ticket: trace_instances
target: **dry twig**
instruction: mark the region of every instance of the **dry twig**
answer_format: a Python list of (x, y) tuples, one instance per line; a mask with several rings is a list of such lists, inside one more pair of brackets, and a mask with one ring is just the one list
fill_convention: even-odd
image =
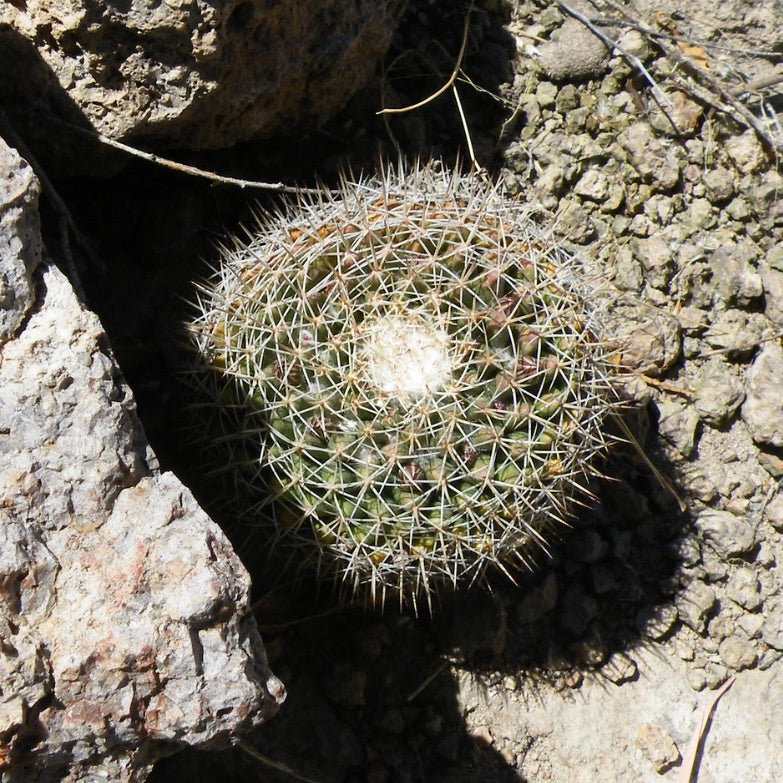
[(467, 45), (469, 29), (470, 18), (473, 8), (473, 0), (472, 0), (465, 19), (462, 42), (456, 59), (456, 63), (449, 79), (437, 90), (427, 97), (416, 103), (404, 107), (394, 108), (384, 108), (376, 113), (380, 115), (406, 113), (421, 108), (436, 99), (454, 85), (461, 69)]
[(274, 761), (263, 754), (250, 745), (241, 740), (235, 740), (234, 745), (239, 748), (248, 755), (265, 765), (271, 768), (288, 775), (294, 779), (303, 783), (319, 783), (319, 782), (301, 775), (282, 763)]
[(716, 692), (712, 699), (704, 708), (699, 723), (692, 734), (680, 773), (677, 779), (677, 783), (692, 783), (696, 770), (700, 750), (709, 725), (712, 713), (719, 699), (731, 686), (735, 682), (736, 675), (732, 675)]
[(309, 188), (287, 185), (283, 183), (274, 183), (252, 180), (220, 175), (214, 172), (189, 165), (176, 162), (153, 153), (146, 152), (106, 136), (92, 129), (83, 128), (55, 117), (46, 117), (50, 120), (62, 125), (79, 134), (105, 145), (146, 161), (178, 172), (212, 181), (216, 183), (237, 186), (241, 188), (250, 188), (266, 190), (281, 193), (316, 195), (324, 192), (324, 188)]

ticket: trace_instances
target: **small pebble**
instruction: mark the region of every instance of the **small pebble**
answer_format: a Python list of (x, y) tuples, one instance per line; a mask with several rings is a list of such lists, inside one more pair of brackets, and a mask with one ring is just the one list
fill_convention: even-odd
[(738, 170), (742, 173), (749, 173), (759, 170), (765, 164), (766, 160), (763, 150), (755, 132), (749, 129), (742, 134), (729, 139), (725, 145), (726, 152)]
[(754, 666), (757, 660), (757, 653), (752, 643), (737, 636), (724, 638), (719, 647), (719, 653), (721, 661), (729, 668), (733, 670), (738, 671)]
[(625, 654), (620, 652), (612, 654), (607, 662), (601, 667), (600, 671), (603, 676), (610, 681), (618, 685), (634, 680), (638, 675), (638, 668), (634, 660)]
[(639, 727), (636, 734), (636, 743), (653, 766), (657, 774), (663, 774), (678, 763), (681, 758), (678, 748), (671, 736), (659, 726), (650, 722)]
[(665, 291), (675, 271), (673, 252), (668, 242), (658, 235), (654, 235), (646, 239), (637, 240), (632, 243), (635, 255), (639, 260), (644, 271), (644, 276), (649, 285)]
[(760, 591), (760, 582), (754, 569), (749, 566), (740, 566), (732, 574), (727, 585), (726, 592), (731, 600), (748, 611), (752, 612), (758, 610), (762, 603), (762, 597)]
[(783, 491), (775, 494), (765, 508), (765, 516), (774, 529), (783, 533)]
[(551, 79), (558, 81), (572, 80), (581, 81), (597, 76), (605, 70), (609, 59), (609, 51), (603, 42), (591, 32), (577, 19), (567, 18), (560, 27), (551, 34), (550, 40), (538, 46), (538, 61), (545, 74)]
[(700, 380), (696, 388), (695, 408), (701, 418), (711, 425), (720, 426), (724, 424), (733, 417), (743, 400), (745, 395), (743, 384), (732, 369), (721, 358), (713, 358), (703, 367)]
[(638, 631), (648, 638), (659, 642), (668, 635), (674, 627), (678, 617), (678, 613), (676, 607), (672, 605), (666, 605), (659, 607), (645, 607), (637, 612), (635, 622)]
[(703, 177), (707, 198), (714, 204), (724, 203), (734, 195), (734, 186), (732, 173), (725, 168), (720, 167), (705, 172)]
[(758, 313), (749, 313), (735, 309), (728, 309), (718, 314), (710, 327), (703, 337), (712, 348), (723, 351), (729, 359), (742, 360), (751, 356), (758, 348), (762, 333), (766, 325), (766, 320)]
[(727, 511), (716, 509), (705, 509), (695, 520), (696, 527), (706, 542), (720, 559), (724, 559), (749, 553), (755, 545), (755, 527), (750, 519), (735, 516)]
[(705, 630), (707, 618), (715, 605), (716, 599), (713, 590), (702, 581), (694, 580), (685, 590), (676, 597), (675, 603), (679, 616), (683, 623), (696, 632), (700, 634)]
[(548, 612), (554, 609), (557, 605), (558, 593), (557, 581), (554, 573), (549, 571), (541, 585), (527, 592), (522, 598), (517, 609), (517, 619), (522, 623), (534, 623), (538, 621)]
[(746, 382), (746, 398), (741, 409), (742, 418), (748, 426), (755, 442), (779, 448), (783, 447), (783, 405), (781, 401), (781, 390), (783, 386), (783, 347), (775, 342), (769, 342), (763, 347), (748, 371)]

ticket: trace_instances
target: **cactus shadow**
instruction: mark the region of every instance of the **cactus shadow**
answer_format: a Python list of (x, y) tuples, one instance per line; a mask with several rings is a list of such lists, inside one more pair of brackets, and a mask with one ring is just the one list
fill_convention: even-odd
[(585, 678), (596, 678), (618, 683), (637, 676), (633, 666), (621, 676), (617, 671), (618, 655), (633, 658), (633, 650), (643, 647), (650, 650), (673, 633), (677, 613), (672, 611), (682, 561), (679, 544), (691, 521), (671, 489), (663, 484), (650, 467), (650, 461), (666, 480), (675, 470), (656, 443), (654, 432), (646, 437), (644, 431), (655, 427), (654, 412), (638, 409), (632, 412), (634, 435), (647, 454), (644, 460), (629, 443), (615, 447), (603, 467), (605, 478), (594, 485), (595, 502), (575, 516), (534, 570), (518, 572), (515, 585), (497, 575), (488, 577), (486, 586), (443, 596), (440, 614), (431, 620), (432, 630), (447, 653), (488, 683), (509, 674), (524, 686), (541, 682), (559, 689), (578, 686)]

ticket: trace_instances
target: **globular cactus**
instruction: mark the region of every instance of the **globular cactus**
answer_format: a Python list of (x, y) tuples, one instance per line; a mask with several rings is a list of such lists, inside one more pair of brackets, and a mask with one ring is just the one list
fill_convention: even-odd
[(339, 191), (298, 199), (286, 212), (266, 216), (249, 240), (224, 251), (215, 275), (200, 287), (197, 312), (188, 326), (210, 375), (208, 407), (234, 411), (234, 428), (221, 434), (231, 468), (242, 485), (257, 488), (261, 498), (248, 513), (272, 520), (276, 543), (293, 545), (296, 556), (380, 602), (391, 592), (407, 600), (442, 583), (473, 582), (490, 567), (528, 560), (567, 518), (605, 444), (601, 425), (615, 404), (610, 381), (612, 366), (598, 338), (603, 302), (580, 267), (531, 221), (525, 210), (480, 176), (451, 174), (431, 165), (408, 174), (387, 172), (378, 179), (342, 183)]

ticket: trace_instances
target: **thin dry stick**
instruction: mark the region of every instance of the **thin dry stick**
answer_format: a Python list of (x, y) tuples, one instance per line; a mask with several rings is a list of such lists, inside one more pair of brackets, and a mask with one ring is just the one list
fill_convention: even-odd
[(639, 373), (639, 377), (647, 384), (654, 387), (670, 393), (686, 397), (691, 398), (696, 396), (696, 392), (664, 381), (660, 381), (643, 373)]
[(378, 115), (404, 113), (418, 109), (433, 101), (453, 86), (460, 72), (466, 49), (468, 37), (470, 18), (473, 8), (473, 0), (472, 0), (466, 16), (461, 44), (454, 69), (450, 77), (436, 92), (416, 103), (405, 107), (395, 108), (385, 108), (377, 112)]
[(731, 90), (731, 93), (736, 96), (746, 93), (764, 89), (778, 84), (783, 82), (783, 74), (776, 73), (769, 76), (745, 83)]
[(271, 768), (279, 771), (290, 776), (295, 780), (305, 783), (321, 783), (301, 775), (285, 765), (269, 758), (248, 744), (241, 740), (235, 740), (234, 745), (253, 758)]
[(258, 630), (265, 633), (278, 632), (305, 623), (321, 619), (361, 605), (356, 602), (335, 606), (321, 612), (308, 615), (285, 622), (273, 624), (258, 624)]
[(692, 783), (693, 778), (696, 768), (698, 755), (713, 711), (719, 699), (731, 686), (735, 682), (736, 675), (732, 675), (717, 691), (712, 699), (705, 707), (699, 723), (691, 737), (681, 770), (676, 783)]
[(457, 89), (456, 84), (452, 84), (452, 88), (454, 97), (460, 117), (472, 165), (472, 170), (479, 170), (482, 168), (476, 159), (472, 142), (466, 119)]
[(670, 493), (677, 503), (681, 512), (687, 512), (687, 506), (677, 493), (671, 483), (656, 467), (652, 462), (636, 439), (628, 426), (621, 416), (617, 415), (615, 418), (627, 439), (644, 462), (651, 471), (661, 486)]
[(753, 129), (760, 140), (769, 150), (774, 150), (780, 147), (767, 132), (759, 120), (733, 93), (731, 89), (725, 86), (708, 71), (693, 60), (681, 54), (677, 48), (662, 40), (658, 45), (667, 55), (677, 63), (688, 70), (695, 78), (707, 84), (720, 98), (727, 105), (723, 109), (724, 113), (733, 114), (729, 109), (739, 115), (744, 124)]
[(193, 166), (176, 162), (153, 153), (143, 151), (106, 136), (92, 129), (83, 128), (57, 118), (49, 117), (47, 118), (65, 126), (78, 133), (101, 143), (142, 159), (153, 164), (222, 184), (233, 185), (242, 188), (250, 188), (268, 190), (273, 192), (312, 195), (318, 195), (325, 192), (324, 189), (308, 188), (286, 185), (282, 183), (272, 183), (225, 176)]
[(449, 661), (445, 661), (406, 697), (406, 703), (410, 703), (428, 687), (442, 672), (450, 666)]

